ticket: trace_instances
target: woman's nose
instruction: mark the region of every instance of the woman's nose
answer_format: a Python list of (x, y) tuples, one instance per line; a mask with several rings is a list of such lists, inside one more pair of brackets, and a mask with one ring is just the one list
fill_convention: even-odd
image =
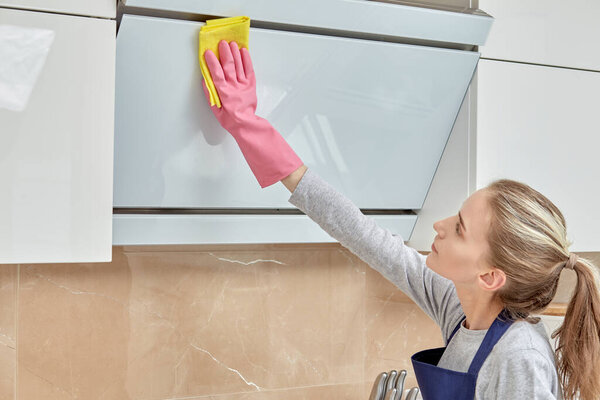
[(433, 226), (435, 231), (437, 232), (440, 237), (443, 237), (445, 232), (444, 228), (443, 227), (444, 220), (440, 220), (440, 221), (435, 222)]
[(434, 230), (439, 234), (441, 234), (441, 221), (438, 221), (433, 224), (433, 226)]

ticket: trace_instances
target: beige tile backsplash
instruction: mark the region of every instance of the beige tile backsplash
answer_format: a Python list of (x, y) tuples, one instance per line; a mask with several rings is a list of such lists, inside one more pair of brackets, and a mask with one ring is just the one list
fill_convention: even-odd
[[(160, 246), (114, 247), (112, 263), (68, 264), (0, 265), (0, 400), (75, 399), (95, 400), (208, 399), (232, 400), (303, 399), (367, 399), (374, 377), (383, 370), (409, 369), (408, 385), (416, 385), (410, 364), (410, 354), (422, 349), (442, 345), (439, 329), (413, 302), (375, 271), (339, 244), (309, 244), (303, 245)], [(556, 300), (566, 301), (574, 279), (566, 273)], [(600, 253), (586, 253), (598, 261)]]

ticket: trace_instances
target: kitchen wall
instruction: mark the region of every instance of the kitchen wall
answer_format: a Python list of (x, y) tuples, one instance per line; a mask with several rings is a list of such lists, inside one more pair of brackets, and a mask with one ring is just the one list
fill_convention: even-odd
[[(254, 245), (114, 247), (112, 263), (0, 265), (0, 400), (59, 399), (187, 399), (318, 399), (331, 398), (365, 400), (376, 375), (383, 370), (410, 368), (410, 355), (420, 349), (442, 345), (438, 328), (414, 303), (376, 272), (339, 244)], [(557, 299), (564, 302), (572, 282), (572, 275), (566, 275)], [(600, 262), (600, 253), (582, 253)], [(407, 381), (415, 386), (412, 370)]]

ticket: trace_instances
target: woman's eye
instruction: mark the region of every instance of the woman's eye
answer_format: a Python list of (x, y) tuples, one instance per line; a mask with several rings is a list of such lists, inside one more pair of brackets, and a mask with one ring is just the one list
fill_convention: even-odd
[(456, 226), (456, 233), (459, 234), (460, 234), (459, 227), (460, 223), (457, 223)]

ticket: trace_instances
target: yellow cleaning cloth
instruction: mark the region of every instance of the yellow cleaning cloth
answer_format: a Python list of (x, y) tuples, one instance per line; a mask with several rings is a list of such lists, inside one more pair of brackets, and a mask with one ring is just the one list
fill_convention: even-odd
[(248, 48), (250, 20), (248, 16), (233, 17), (207, 20), (205, 25), (201, 27), (199, 35), (199, 59), (202, 73), (210, 95), (211, 106), (216, 105), (221, 109), (221, 103), (219, 98), (204, 57), (204, 52), (210, 48), (220, 61), (218, 48), (218, 44), (222, 39), (228, 42), (235, 41), (239, 48)]

